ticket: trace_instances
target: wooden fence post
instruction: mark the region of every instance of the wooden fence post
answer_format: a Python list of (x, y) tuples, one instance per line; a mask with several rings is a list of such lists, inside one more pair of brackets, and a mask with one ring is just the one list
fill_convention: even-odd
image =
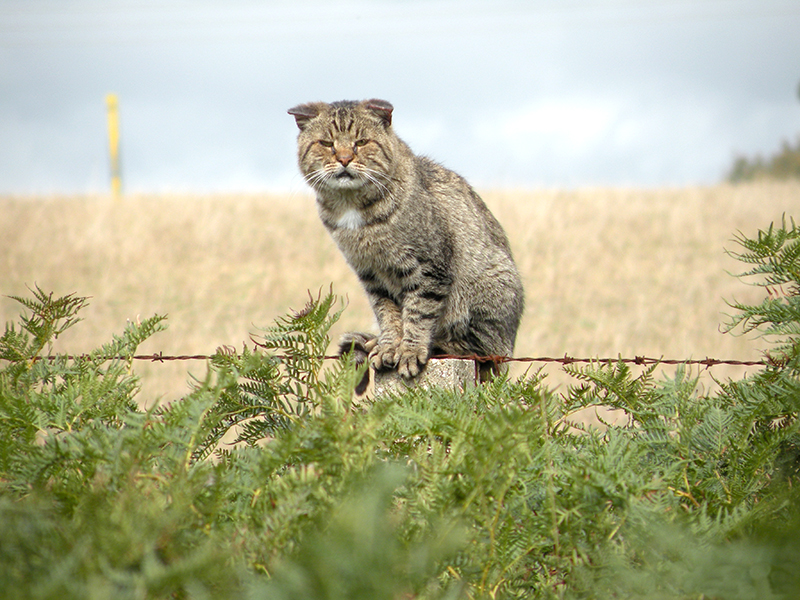
[(119, 128), (118, 105), (118, 98), (116, 94), (110, 93), (106, 97), (108, 128), (111, 178), (111, 188), (112, 194), (115, 199), (119, 199), (121, 194), (121, 181), (119, 157)]
[(420, 386), (426, 388), (438, 387), (452, 389), (463, 389), (470, 385), (475, 385), (476, 379), (476, 362), (471, 359), (434, 359), (429, 360), (421, 374), (411, 380), (405, 380), (395, 370), (377, 371), (370, 368), (368, 372), (370, 379), (369, 384), (361, 398), (366, 397), (375, 398), (388, 393), (401, 392), (407, 388)]

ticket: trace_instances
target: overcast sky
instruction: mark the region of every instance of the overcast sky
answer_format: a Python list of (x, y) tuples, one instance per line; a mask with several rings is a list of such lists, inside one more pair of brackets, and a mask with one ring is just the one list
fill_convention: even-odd
[(478, 187), (570, 187), (600, 185), (659, 186), (715, 183), (723, 177), (735, 154), (769, 154), (800, 133), (800, 0), (435, 0), (271, 1), (0, 0), (0, 193), (96, 192), (109, 189), (105, 94), (118, 93), (120, 106), (123, 187), (130, 192), (189, 191), (193, 192), (303, 189), (295, 162), (295, 124), (285, 110), (299, 102), (381, 97), (394, 103), (394, 128), (413, 148), (456, 170)]

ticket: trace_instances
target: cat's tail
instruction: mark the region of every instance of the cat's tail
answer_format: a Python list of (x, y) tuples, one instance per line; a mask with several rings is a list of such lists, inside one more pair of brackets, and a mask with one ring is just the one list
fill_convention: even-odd
[[(377, 335), (359, 332), (347, 332), (340, 338), (337, 356), (341, 356), (345, 354), (352, 353), (356, 364), (360, 366), (367, 361), (370, 353), (377, 343)], [(360, 396), (364, 394), (369, 384), (370, 370), (368, 369), (355, 389), (355, 393)]]

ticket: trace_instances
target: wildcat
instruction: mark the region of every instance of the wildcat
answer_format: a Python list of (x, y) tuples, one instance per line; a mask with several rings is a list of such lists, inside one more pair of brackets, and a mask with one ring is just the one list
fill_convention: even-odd
[(365, 289), (379, 326), (379, 336), (359, 333), (345, 334), (339, 352), (354, 350), (369, 358), (375, 369), (395, 368), (405, 379), (417, 376), (432, 354), (511, 356), (523, 308), (525, 293), (503, 229), (474, 190), (460, 176), (425, 157), (417, 156), (392, 130), (392, 105), (385, 100), (304, 103), (288, 110), (298, 125), (298, 159), (301, 173), (315, 191), (319, 216)]

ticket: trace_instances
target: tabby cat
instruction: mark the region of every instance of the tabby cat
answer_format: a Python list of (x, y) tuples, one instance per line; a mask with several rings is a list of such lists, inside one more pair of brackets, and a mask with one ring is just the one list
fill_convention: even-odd
[(375, 369), (395, 368), (405, 379), (417, 376), (432, 354), (511, 356), (525, 300), (522, 285), (503, 229), (474, 190), (461, 177), (425, 157), (418, 156), (392, 131), (392, 105), (385, 100), (303, 103), (289, 110), (299, 127), (298, 152), (300, 171), (315, 191), (320, 218), (362, 283), (378, 322), (379, 336), (357, 333), (344, 335), (340, 351), (354, 349), (368, 355)]

